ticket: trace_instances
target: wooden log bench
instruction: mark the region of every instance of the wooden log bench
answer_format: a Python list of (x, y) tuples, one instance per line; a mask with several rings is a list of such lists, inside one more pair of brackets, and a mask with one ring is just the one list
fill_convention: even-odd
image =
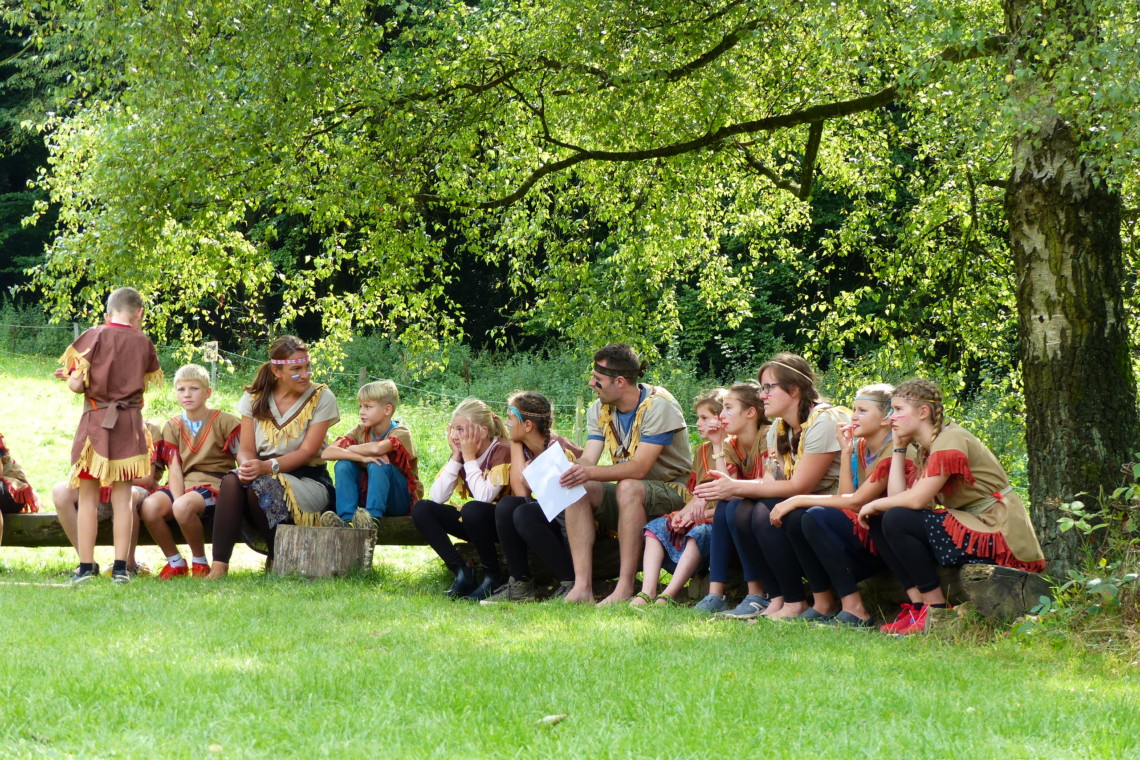
[[(4, 516), (3, 546), (24, 547), (66, 547), (70, 544), (54, 512), (31, 514), (13, 514)], [(376, 545), (426, 545), (422, 535), (414, 525), (410, 517), (390, 517), (381, 521), (376, 537)], [(113, 521), (109, 518), (99, 522), (96, 544), (100, 546), (113, 546)], [(139, 534), (139, 545), (155, 545), (144, 525)], [(212, 535), (212, 518), (203, 522), (206, 542), (210, 544)], [(185, 543), (176, 523), (170, 522), (177, 543)]]

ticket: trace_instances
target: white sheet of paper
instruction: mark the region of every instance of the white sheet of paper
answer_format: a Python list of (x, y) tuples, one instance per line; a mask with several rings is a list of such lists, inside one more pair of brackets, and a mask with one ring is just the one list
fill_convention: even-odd
[(582, 485), (567, 489), (559, 483), (560, 475), (571, 467), (561, 447), (554, 443), (528, 464), (525, 470), (525, 478), (549, 522), (552, 521), (570, 505), (586, 496), (586, 490)]

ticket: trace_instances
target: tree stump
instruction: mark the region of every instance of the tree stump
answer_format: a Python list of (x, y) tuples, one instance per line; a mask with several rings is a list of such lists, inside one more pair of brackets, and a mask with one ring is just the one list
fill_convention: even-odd
[(276, 530), (273, 569), (274, 574), (297, 574), (309, 577), (322, 577), (343, 576), (350, 572), (371, 569), (376, 531), (351, 528), (305, 527), (282, 523)]

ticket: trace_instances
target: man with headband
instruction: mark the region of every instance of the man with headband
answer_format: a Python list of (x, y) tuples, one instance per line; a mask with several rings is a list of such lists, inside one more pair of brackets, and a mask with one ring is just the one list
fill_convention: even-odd
[[(680, 509), (691, 497), (685, 487), (693, 459), (682, 409), (666, 389), (638, 382), (646, 367), (629, 345), (612, 343), (596, 352), (589, 385), (597, 397), (587, 412), (588, 439), (582, 457), (560, 478), (563, 487), (584, 486), (588, 495), (566, 510), (566, 526), (575, 572), (574, 588), (565, 596), (566, 602), (593, 602), (592, 555), (597, 529), (617, 534), (620, 545), (620, 573), (615, 591), (598, 604), (602, 605), (628, 600), (635, 592), (635, 578), (643, 551), (643, 527), (649, 519)], [(612, 464), (598, 465), (602, 452), (608, 453)]]

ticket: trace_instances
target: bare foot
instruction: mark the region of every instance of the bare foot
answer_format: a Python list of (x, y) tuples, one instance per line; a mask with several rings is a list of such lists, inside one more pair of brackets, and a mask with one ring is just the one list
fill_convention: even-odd
[(594, 599), (592, 589), (581, 589), (575, 587), (562, 598), (564, 603), (576, 604), (585, 603), (593, 603)]
[(224, 578), (228, 575), (228, 563), (215, 561), (211, 567), (209, 574), (205, 576), (204, 580), (218, 580)]
[(798, 603), (784, 604), (780, 609), (773, 613), (769, 612), (768, 617), (771, 619), (779, 619), (794, 618), (798, 616), (809, 607), (803, 602)]
[(625, 602), (631, 599), (633, 595), (632, 593), (627, 593), (623, 594), (616, 590), (596, 604), (599, 607), (608, 606), (614, 604)]

